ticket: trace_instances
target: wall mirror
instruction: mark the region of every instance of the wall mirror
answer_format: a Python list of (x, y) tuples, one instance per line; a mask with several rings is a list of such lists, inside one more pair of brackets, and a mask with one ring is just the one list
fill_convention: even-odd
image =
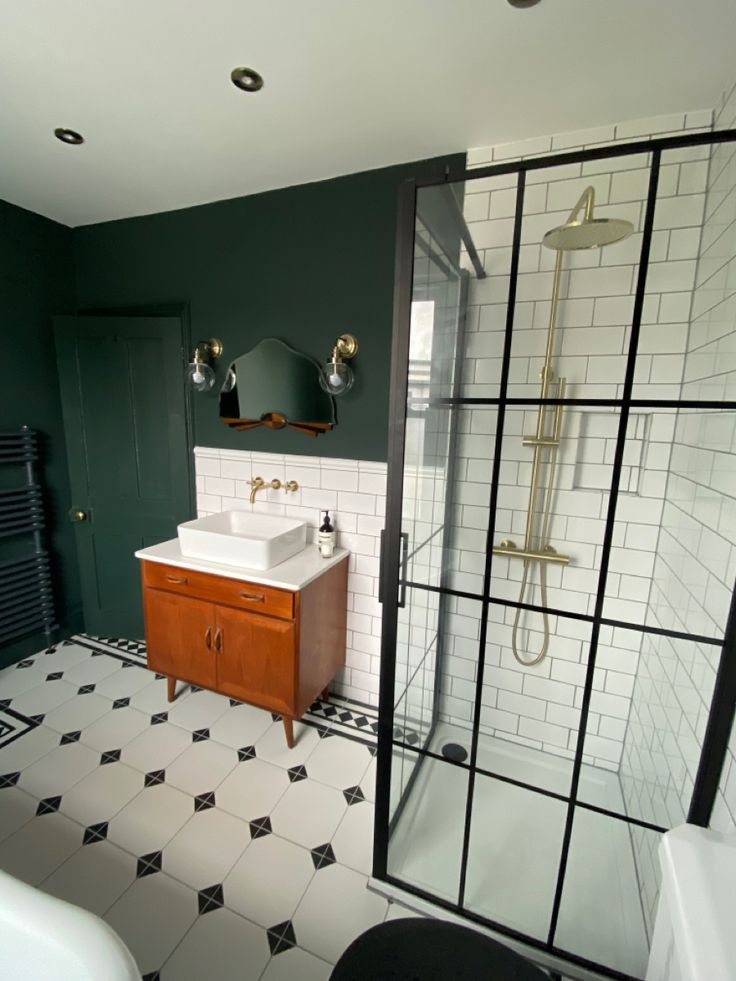
[(316, 360), (294, 349), (279, 339), (267, 338), (231, 363), (220, 394), (220, 419), (234, 430), (246, 430), (264, 426), (270, 429), (290, 428), (314, 436), (332, 429), (336, 424), (334, 401), (321, 387), (319, 382), (320, 366)]

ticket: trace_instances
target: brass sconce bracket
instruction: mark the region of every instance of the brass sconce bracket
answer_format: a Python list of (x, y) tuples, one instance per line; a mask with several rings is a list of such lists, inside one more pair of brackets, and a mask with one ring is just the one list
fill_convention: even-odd
[(194, 360), (198, 361), (214, 359), (218, 359), (222, 354), (224, 349), (221, 340), (215, 337), (212, 337), (205, 341), (200, 341), (195, 348), (194, 356)]
[(344, 359), (351, 359), (357, 354), (358, 348), (358, 341), (354, 335), (346, 333), (337, 338), (333, 351), (333, 357), (335, 360)]

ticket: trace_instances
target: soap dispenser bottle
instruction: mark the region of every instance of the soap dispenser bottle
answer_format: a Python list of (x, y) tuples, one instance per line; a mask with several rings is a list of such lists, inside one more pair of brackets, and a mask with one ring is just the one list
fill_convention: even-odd
[(324, 511), (324, 519), (319, 529), (318, 538), (318, 544), (321, 556), (327, 558), (333, 555), (336, 544), (336, 534), (333, 526), (330, 520), (329, 511)]

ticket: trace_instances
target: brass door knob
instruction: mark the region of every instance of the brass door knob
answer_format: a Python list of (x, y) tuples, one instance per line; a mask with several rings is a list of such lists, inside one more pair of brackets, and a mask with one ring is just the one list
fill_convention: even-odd
[(88, 516), (87, 512), (83, 510), (79, 509), (72, 509), (69, 513), (70, 520), (73, 522), (82, 522), (87, 520)]

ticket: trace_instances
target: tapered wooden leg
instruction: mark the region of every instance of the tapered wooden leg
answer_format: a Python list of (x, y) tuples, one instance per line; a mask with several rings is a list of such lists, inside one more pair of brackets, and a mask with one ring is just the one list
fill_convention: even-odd
[(320, 695), (320, 697), (323, 701), (327, 701), (329, 698), (329, 688), (327, 685), (322, 691)]
[(176, 679), (172, 677), (167, 677), (167, 697), (169, 702), (173, 701), (175, 697)]
[(287, 744), (290, 749), (294, 747), (295, 743), (293, 729), (293, 721), (290, 717), (283, 716), (282, 719), (285, 731)]

